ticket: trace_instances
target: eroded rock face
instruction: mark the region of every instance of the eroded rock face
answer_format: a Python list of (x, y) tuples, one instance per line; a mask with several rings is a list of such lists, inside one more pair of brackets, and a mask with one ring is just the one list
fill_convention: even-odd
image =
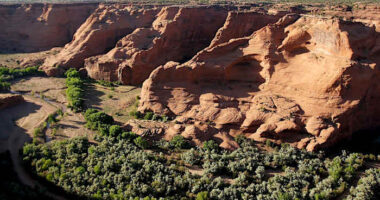
[(219, 29), (211, 43), (209, 47), (213, 47), (222, 43), (228, 42), (229, 39), (244, 37), (248, 36), (254, 32), (267, 25), (271, 23), (275, 23), (283, 15), (272, 15), (261, 12), (253, 11), (233, 11), (229, 12), (228, 16), (223, 26)]
[(101, 79), (109, 81), (119, 81), (125, 84), (141, 84), (155, 68), (169, 61), (181, 61), (188, 60), (199, 51), (208, 46), (218, 30), (223, 24), (228, 12), (225, 8), (217, 7), (163, 7), (150, 27), (146, 28), (138, 28), (132, 33), (124, 37), (117, 43), (115, 48), (110, 51), (106, 54), (86, 59), (85, 66), (88, 72), (89, 76), (95, 79)]
[(17, 5), (0, 5), (0, 25), (1, 29), (0, 34), (0, 52), (33, 52), (47, 50), (58, 46), (62, 46), (69, 42), (77, 29), (95, 9), (99, 5), (95, 4), (19, 4)]
[[(307, 16), (288, 15), (254, 32), (248, 37), (233, 38), (233, 34), (223, 43), (212, 45), (198, 53), (194, 58), (183, 64), (170, 62), (154, 70), (144, 83), (141, 98), (140, 111), (150, 110), (157, 113), (179, 116), (203, 122), (213, 122), (218, 134), (225, 133), (230, 136), (242, 134), (259, 141), (269, 139), (279, 142), (288, 142), (300, 148), (305, 148), (311, 151), (330, 146), (340, 140), (349, 137), (355, 131), (380, 126), (380, 107), (377, 106), (380, 101), (380, 45), (379, 35), (374, 26), (370, 27), (360, 23), (349, 22), (336, 19)], [(227, 136), (223, 142), (230, 142)]]
[(22, 95), (12, 94), (0, 94), (0, 109), (4, 109), (21, 103), (24, 102), (24, 97), (23, 99)]
[(157, 9), (148, 9), (133, 7), (122, 5), (113, 4), (111, 5), (100, 5), (80, 27), (76, 32), (72, 41), (66, 45), (58, 54), (47, 58), (42, 67), (48, 75), (55, 75), (63, 73), (63, 69), (72, 68), (82, 68), (84, 64), (85, 59), (92, 56), (102, 54), (113, 47), (120, 38), (132, 32), (138, 28), (150, 26), (159, 10)]

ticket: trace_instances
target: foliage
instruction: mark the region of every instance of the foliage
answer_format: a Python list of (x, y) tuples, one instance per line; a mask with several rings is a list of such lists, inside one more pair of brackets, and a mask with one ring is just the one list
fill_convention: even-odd
[(10, 88), (11, 84), (7, 82), (4, 82), (0, 80), (0, 91), (6, 91), (10, 90)]
[(196, 200), (208, 200), (209, 199), (208, 196), (208, 192), (206, 191), (202, 191), (204, 192), (199, 192), (196, 197)]
[(60, 141), (43, 145), (28, 144), (23, 148), (24, 160), (30, 164), (37, 174), (46, 178), (49, 177), (50, 181), (68, 191), (86, 197), (91, 198), (96, 196), (102, 199), (127, 199), (137, 197), (143, 198), (147, 196), (154, 197), (166, 196), (172, 199), (180, 199), (181, 196), (186, 196), (185, 192), (191, 183), (191, 175), (176, 170), (169, 167), (165, 166), (166, 160), (147, 153), (139, 149), (127, 140), (117, 140), (107, 137), (98, 144), (90, 144), (86, 138), (78, 138)]
[[(146, 140), (129, 132), (122, 132), (120, 137), (102, 137), (98, 144), (90, 144), (85, 138), (78, 138), (43, 145), (29, 144), (24, 147), (24, 158), (39, 175), (70, 192), (87, 197), (96, 197), (102, 199), (127, 199), (136, 197), (141, 198), (147, 197), (152, 198), (164, 197), (168, 199), (251, 199), (255, 200), (290, 199), (310, 200), (321, 199), (334, 199), (348, 189), (353, 183), (353, 178), (357, 172), (364, 165), (364, 156), (360, 154), (343, 152), (339, 156), (323, 158), (323, 154), (317, 154), (295, 149), (289, 145), (283, 145), (270, 152), (260, 151), (250, 140), (242, 140), (239, 149), (232, 151), (210, 148), (192, 148), (183, 152), (179, 156), (175, 155), (166, 156), (162, 153), (154, 150), (144, 151), (148, 144)], [(374, 199), (379, 191), (379, 172), (365, 172), (371, 178), (360, 180), (356, 188), (352, 187), (349, 195), (351, 199)], [(191, 175), (187, 168), (195, 165), (203, 171), (203, 176)], [(86, 118), (99, 111), (89, 109), (85, 114)], [(119, 127), (110, 125), (114, 131), (120, 134)], [(233, 180), (232, 184), (224, 179)], [(268, 170), (273, 173), (269, 177)], [(358, 197), (359, 194), (365, 198)]]
[(65, 73), (65, 76), (68, 78), (79, 78), (80, 76), (79, 72), (75, 69), (73, 68), (68, 69)]
[(113, 137), (117, 137), (121, 135), (123, 132), (122, 128), (118, 125), (112, 125), (111, 127), (110, 125), (109, 132), (109, 136)]
[(354, 200), (352, 199), (362, 200), (379, 199), (380, 197), (380, 170), (372, 168), (373, 169), (370, 169), (366, 170), (364, 175), (358, 182), (357, 186), (350, 189), (350, 193), (347, 198), (347, 200)]
[(4, 67), (0, 67), (0, 91), (6, 91), (10, 90), (11, 83), (7, 82), (17, 78), (26, 77), (24, 76), (39, 75), (43, 73), (37, 69), (39, 68), (37, 66), (35, 67), (29, 67), (21, 69), (15, 69)]
[(146, 149), (148, 146), (148, 142), (143, 138), (139, 136), (133, 140), (136, 145), (142, 149)]
[[(84, 115), (85, 117), (86, 123), (86, 127), (92, 130), (97, 130), (103, 135), (108, 135), (110, 134), (109, 129), (114, 122), (114, 120), (112, 116), (106, 114), (106, 113), (92, 109), (87, 109)], [(111, 134), (115, 134), (119, 135), (117, 128), (118, 127), (114, 127), (113, 130), (114, 132)]]
[(217, 150), (219, 149), (219, 145), (213, 140), (207, 140), (209, 141), (205, 141), (203, 144), (203, 149), (211, 151), (213, 150)]
[(154, 115), (154, 113), (152, 112), (147, 112), (144, 117), (143, 119), (146, 120), (152, 120), (152, 119)]
[(136, 110), (133, 110), (129, 112), (129, 115), (136, 119), (141, 119), (143, 116), (144, 115), (140, 112)]
[(111, 88), (118, 85), (118, 83), (116, 82), (111, 82), (103, 80), (97, 80), (97, 83), (105, 87), (111, 87)]
[(185, 138), (181, 135), (177, 135), (175, 136), (174, 136), (170, 142), (170, 145), (174, 148), (181, 149), (188, 148), (189, 146), (189, 145)]
[(83, 92), (84, 94), (83, 87), (83, 82), (80, 78), (79, 72), (77, 70), (70, 68), (65, 74), (67, 78), (66, 79), (66, 87), (67, 85), (66, 94), (67, 98), (69, 105), (69, 106), (74, 112), (78, 112), (82, 110), (83, 110)]
[(140, 119), (156, 121), (166, 122), (170, 120), (170, 118), (168, 116), (164, 115), (159, 115), (152, 112), (146, 112), (145, 114), (140, 112), (141, 111), (137, 111), (138, 102), (138, 100), (136, 101), (137, 103), (133, 106), (135, 106), (135, 109), (131, 109), (133, 110), (129, 112), (129, 114), (130, 116), (136, 119)]

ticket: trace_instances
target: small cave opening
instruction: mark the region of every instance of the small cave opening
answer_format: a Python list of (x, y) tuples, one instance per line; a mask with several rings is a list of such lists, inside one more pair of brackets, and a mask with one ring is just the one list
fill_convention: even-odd
[(248, 82), (255, 83), (255, 85), (259, 85), (265, 82), (265, 79), (260, 75), (260, 71), (264, 68), (260, 65), (260, 62), (251, 56), (246, 56), (236, 61), (227, 67), (226, 68), (224, 73), (224, 77), (226, 81), (231, 82)]

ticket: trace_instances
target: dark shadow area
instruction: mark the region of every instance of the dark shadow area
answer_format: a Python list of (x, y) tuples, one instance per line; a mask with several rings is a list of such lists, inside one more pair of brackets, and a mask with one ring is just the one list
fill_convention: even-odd
[(23, 185), (17, 177), (17, 173), (13, 170), (14, 168), (12, 162), (10, 153), (8, 151), (0, 154), (0, 189), (1, 187), (0, 194), (0, 199), (25, 200), (23, 199), (34, 200), (47, 200), (52, 199), (46, 196), (41, 188), (33, 188)]
[(101, 101), (100, 96), (104, 95), (106, 93), (96, 90), (96, 87), (92, 84), (86, 84), (84, 89), (85, 91), (84, 100), (84, 104), (86, 108), (90, 108), (101, 109), (100, 107), (101, 103), (102, 99)]
[(344, 150), (351, 152), (355, 152), (367, 154), (376, 154), (374, 155), (380, 154), (380, 127), (377, 127), (377, 128), (365, 130), (358, 131), (353, 134), (351, 139), (347, 139), (342, 141), (336, 145), (332, 148), (328, 150), (329, 153), (340, 152)]
[(1, 110), (0, 111), (0, 139), (6, 139), (12, 133), (12, 129), (17, 128), (18, 128), (15, 124), (16, 121), (33, 113), (36, 113), (41, 107), (42, 106), (33, 103), (27, 102), (14, 106)]

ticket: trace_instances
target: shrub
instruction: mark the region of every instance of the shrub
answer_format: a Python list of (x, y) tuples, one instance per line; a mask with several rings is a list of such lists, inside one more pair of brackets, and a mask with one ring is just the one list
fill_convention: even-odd
[(219, 145), (213, 140), (208, 140), (210, 141), (205, 141), (203, 144), (203, 149), (210, 151), (214, 150), (218, 150), (219, 149)]
[(66, 82), (66, 85), (69, 86), (82, 87), (83, 85), (83, 81), (78, 77), (68, 77), (65, 82)]
[(92, 114), (99, 112), (98, 110), (91, 108), (90, 108), (86, 110), (84, 116), (86, 121), (89, 120), (89, 116)]
[(247, 138), (243, 135), (240, 134), (238, 135), (234, 138), (237, 143), (238, 143), (241, 147), (243, 143), (247, 141)]
[(131, 141), (138, 137), (135, 133), (131, 132), (123, 132), (121, 136), (121, 138)]
[(122, 128), (118, 125), (112, 125), (111, 127), (110, 125), (109, 132), (109, 136), (114, 137), (120, 136), (123, 132)]
[(103, 80), (98, 80), (97, 83), (105, 87), (111, 87), (111, 90), (113, 86), (114, 87), (116, 85), (118, 85), (111, 82)]
[(206, 191), (202, 191), (204, 192), (199, 192), (196, 197), (196, 200), (208, 200), (209, 199), (208, 194), (208, 192)]
[(53, 136), (55, 136), (57, 133), (57, 128), (53, 128), (51, 134)]
[(0, 91), (6, 91), (10, 90), (10, 88), (11, 84), (7, 82), (4, 82), (0, 81)]
[(35, 128), (33, 132), (33, 136), (36, 137), (42, 137), (43, 135), (41, 128)]
[(181, 155), (181, 159), (186, 163), (190, 165), (200, 164), (201, 162), (201, 156), (199, 152), (193, 148), (190, 149), (190, 150), (186, 152)]
[(141, 112), (134, 110), (133, 110), (129, 112), (129, 115), (136, 119), (138, 119), (142, 118), (143, 114)]
[(80, 76), (79, 72), (75, 69), (73, 68), (71, 68), (65, 72), (65, 76), (68, 78), (79, 78)]
[(112, 125), (114, 121), (112, 117), (112, 116), (105, 114), (107, 113), (101, 112), (95, 112), (92, 110), (91, 110), (85, 113), (86, 123), (86, 127), (93, 130), (98, 130), (99, 127), (102, 127), (102, 125)]
[(147, 112), (144, 117), (144, 120), (151, 120), (153, 117), (154, 113), (152, 112)]
[(187, 148), (189, 146), (188, 143), (182, 135), (178, 135), (174, 136), (170, 142), (170, 145), (175, 148), (182, 149)]
[(39, 71), (37, 66), (33, 67), (29, 67), (22, 69), (10, 69), (6, 67), (0, 67), (0, 91), (6, 91), (10, 90), (10, 87), (11, 85), (8, 81), (12, 80), (16, 78), (20, 78), (26, 76), (32, 75), (36, 75), (41, 74), (41, 71)]
[(57, 109), (57, 113), (59, 116), (63, 116), (64, 114), (62, 110), (63, 109), (59, 109), (58, 111)]
[(140, 136), (138, 136), (138, 137), (134, 139), (134, 143), (139, 147), (142, 149), (146, 149), (148, 147), (148, 143), (145, 139)]
[(75, 69), (70, 69), (65, 73), (67, 77), (66, 80), (66, 87), (67, 85), (66, 94), (69, 105), (70, 108), (75, 112), (81, 111), (83, 108), (83, 88), (82, 90), (83, 85), (83, 81), (80, 79), (79, 74)]
[(50, 124), (54, 124), (56, 121), (57, 123), (57, 121), (54, 115), (52, 114), (51, 113), (48, 117), (47, 122)]

